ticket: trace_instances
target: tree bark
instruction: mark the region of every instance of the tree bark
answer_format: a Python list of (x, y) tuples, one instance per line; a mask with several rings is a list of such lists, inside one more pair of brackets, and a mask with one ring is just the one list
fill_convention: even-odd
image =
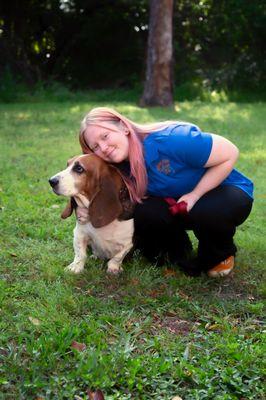
[(172, 71), (173, 57), (173, 46), (172, 42), (173, 34), (173, 0), (150, 0), (150, 12), (149, 25), (148, 44), (147, 55), (146, 78), (143, 95), (140, 101), (140, 106), (169, 106), (173, 105), (173, 75)]

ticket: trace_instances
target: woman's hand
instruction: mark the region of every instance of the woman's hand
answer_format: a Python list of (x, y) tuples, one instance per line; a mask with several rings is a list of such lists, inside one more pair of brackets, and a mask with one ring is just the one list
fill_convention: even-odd
[(86, 224), (88, 222), (89, 218), (89, 213), (88, 208), (78, 206), (75, 211), (77, 219), (80, 224)]
[(182, 196), (178, 199), (177, 203), (181, 203), (179, 202), (183, 201), (187, 203), (187, 211), (188, 213), (199, 199), (199, 196), (195, 193), (191, 192)]

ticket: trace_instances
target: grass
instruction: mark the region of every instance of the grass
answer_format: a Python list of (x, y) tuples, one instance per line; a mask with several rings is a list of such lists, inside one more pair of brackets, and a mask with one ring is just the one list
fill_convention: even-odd
[[(169, 400), (178, 395), (184, 400), (226, 399), (264, 399), (263, 372), (263, 359), (266, 351), (263, 345), (263, 270), (265, 262), (265, 242), (264, 238), (266, 193), (265, 170), (265, 103), (239, 104), (227, 102), (220, 103), (182, 102), (176, 104), (175, 110), (138, 108), (129, 97), (109, 95), (105, 92), (70, 101), (60, 102), (35, 102), (0, 105), (1, 174), (0, 183), (0, 224), (1, 257), (0, 306), (0, 399), (88, 399), (87, 390), (100, 388), (108, 400), (144, 399)], [(212, 280), (204, 276), (197, 278), (186, 277), (178, 270), (168, 272), (171, 266), (157, 267), (148, 263), (137, 253), (125, 263), (125, 272), (119, 277), (106, 276), (106, 265), (88, 258), (85, 272), (76, 277), (64, 272), (64, 267), (73, 260), (72, 229), (75, 223), (73, 218), (64, 221), (60, 220), (60, 211), (64, 208), (65, 200), (52, 194), (47, 179), (65, 166), (66, 160), (80, 151), (77, 138), (80, 120), (89, 109), (99, 105), (110, 105), (134, 120), (142, 122), (169, 119), (187, 120), (196, 123), (204, 130), (224, 135), (237, 144), (241, 152), (237, 167), (254, 180), (256, 191), (254, 208), (250, 217), (237, 231), (236, 240), (239, 249), (235, 271), (226, 279)]]

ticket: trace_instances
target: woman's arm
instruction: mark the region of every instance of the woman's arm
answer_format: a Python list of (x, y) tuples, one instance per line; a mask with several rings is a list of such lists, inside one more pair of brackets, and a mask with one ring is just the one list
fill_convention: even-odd
[(229, 140), (218, 135), (212, 134), (213, 143), (211, 152), (209, 158), (204, 167), (208, 168), (202, 178), (193, 190), (193, 191), (182, 196), (178, 201), (179, 202), (183, 201), (187, 202), (187, 210), (190, 211), (194, 205), (205, 193), (218, 186), (230, 173), (233, 169), (239, 155), (239, 151), (237, 147), (231, 142)]

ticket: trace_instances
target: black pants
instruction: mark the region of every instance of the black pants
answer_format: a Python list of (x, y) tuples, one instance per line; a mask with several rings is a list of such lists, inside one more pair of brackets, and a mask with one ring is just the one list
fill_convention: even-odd
[(150, 261), (158, 260), (163, 260), (166, 255), (170, 262), (182, 263), (187, 257), (192, 248), (189, 238), (185, 230), (192, 230), (197, 238), (198, 242), (197, 265), (202, 270), (207, 270), (224, 260), (231, 255), (235, 255), (237, 249), (234, 243), (233, 239), (237, 226), (243, 223), (250, 213), (253, 201), (245, 192), (238, 188), (233, 186), (220, 186), (203, 195), (186, 216), (179, 215), (173, 216), (169, 211), (169, 206), (163, 198), (155, 197), (150, 197), (144, 200), (142, 204), (137, 205), (134, 214), (136, 245)]

